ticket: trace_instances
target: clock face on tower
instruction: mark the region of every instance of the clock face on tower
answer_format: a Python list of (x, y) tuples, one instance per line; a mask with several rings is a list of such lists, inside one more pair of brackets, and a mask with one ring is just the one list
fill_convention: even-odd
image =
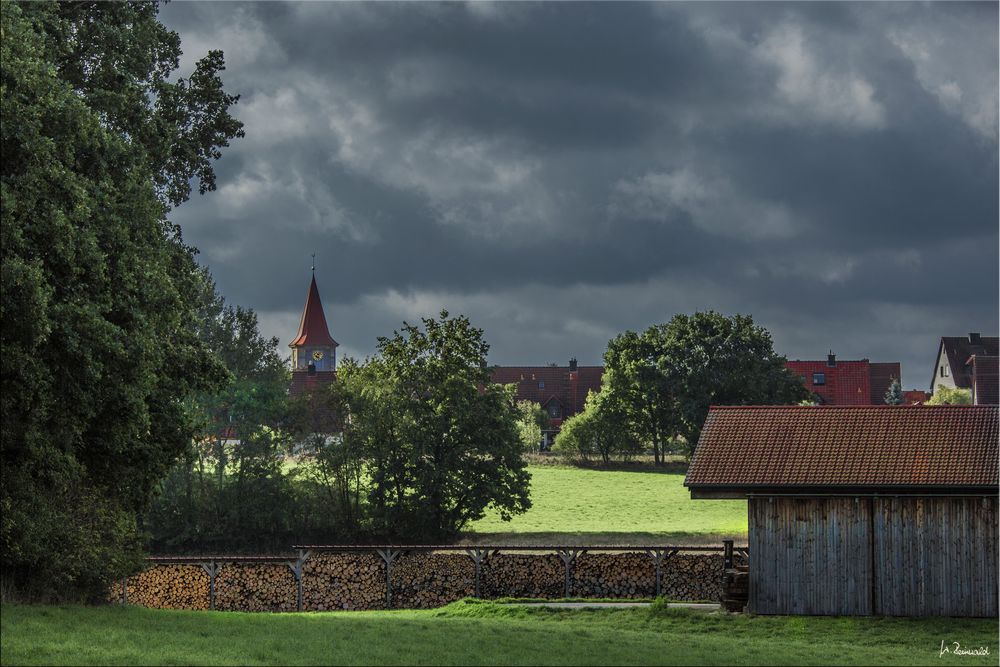
[(312, 356), (313, 360), (318, 361), (322, 360), (324, 355), (322, 351), (317, 350), (312, 353)]

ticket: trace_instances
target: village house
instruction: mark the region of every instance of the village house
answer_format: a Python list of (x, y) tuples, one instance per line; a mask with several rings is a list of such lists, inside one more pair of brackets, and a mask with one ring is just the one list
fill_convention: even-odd
[(899, 362), (871, 362), (867, 359), (845, 361), (839, 360), (831, 351), (825, 361), (815, 361), (791, 360), (786, 362), (786, 367), (800, 376), (807, 389), (814, 393), (823, 405), (880, 405), (885, 403), (885, 394), (892, 382), (901, 378), (901, 366)]
[[(941, 337), (930, 384), (930, 392), (934, 393), (939, 385), (948, 388), (973, 389), (973, 376), (976, 366), (973, 356), (983, 361), (979, 366), (981, 381), (985, 384), (989, 382), (990, 368), (996, 369), (996, 358), (999, 353), (1000, 337), (983, 336), (979, 333), (970, 333), (966, 337)], [(995, 379), (995, 370), (992, 375)], [(994, 360), (985, 359), (990, 357)]]
[(516, 384), (516, 399), (533, 401), (544, 409), (548, 418), (547, 428), (543, 428), (541, 447), (545, 450), (550, 446), (565, 420), (583, 410), (587, 396), (592, 391), (600, 391), (604, 366), (578, 366), (576, 359), (571, 359), (567, 366), (497, 366), (492, 369), (492, 381), (498, 384)]

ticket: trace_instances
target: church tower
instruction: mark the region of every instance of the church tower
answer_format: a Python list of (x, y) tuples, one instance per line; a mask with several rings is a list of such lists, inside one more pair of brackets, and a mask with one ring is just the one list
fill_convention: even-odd
[(293, 375), (306, 374), (311, 375), (333, 373), (336, 369), (336, 349), (339, 345), (330, 335), (315, 278), (314, 272), (312, 278), (297, 334), (289, 346), (292, 350), (292, 365)]

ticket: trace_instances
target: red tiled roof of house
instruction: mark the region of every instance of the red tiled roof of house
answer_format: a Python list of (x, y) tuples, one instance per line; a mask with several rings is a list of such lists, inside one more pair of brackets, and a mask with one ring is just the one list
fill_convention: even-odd
[(339, 344), (332, 338), (329, 332), (315, 278), (313, 275), (296, 337), (288, 346), (292, 347), (308, 345), (333, 346), (335, 347)]
[[(872, 395), (870, 369), (871, 364), (868, 360), (848, 361), (837, 360), (831, 367), (827, 361), (795, 360), (786, 362), (786, 367), (802, 377), (806, 388), (818, 395), (826, 405), (870, 405)], [(823, 374), (823, 384), (814, 384), (814, 374)]]
[(972, 366), (972, 385), (974, 402), (978, 405), (1000, 405), (1000, 369), (998, 369), (998, 356), (974, 355), (970, 359), (968, 365)]
[(988, 406), (761, 406), (753, 407), (711, 407), (684, 484), (693, 488), (726, 488), (738, 490), (794, 488), (940, 488), (995, 487), (998, 483), (998, 407)]

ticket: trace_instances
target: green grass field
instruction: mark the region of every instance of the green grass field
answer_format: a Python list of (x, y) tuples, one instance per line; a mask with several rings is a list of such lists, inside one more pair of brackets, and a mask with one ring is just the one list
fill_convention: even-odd
[[(733, 665), (781, 664), (962, 665), (996, 664), (998, 623), (994, 620), (752, 617), (672, 610), (551, 610), (505, 607), (497, 604), (460, 602), (439, 610), (294, 614), (256, 614), (168, 611), (123, 607), (53, 607), (4, 605), (0, 630), (0, 662), (5, 665), (178, 664), (221, 665), (315, 664), (518, 665), (720, 664)], [(988, 647), (989, 657), (939, 656), (941, 641), (969, 648)]]
[(548, 465), (528, 467), (532, 475), (531, 490), (532, 509), (504, 523), (494, 514), (474, 523), (467, 540), (482, 543), (488, 541), (513, 541), (519, 543), (600, 543), (613, 544), (640, 543), (717, 544), (726, 536), (745, 541), (747, 530), (747, 509), (745, 501), (712, 500), (691, 500), (680, 473), (610, 471)]

